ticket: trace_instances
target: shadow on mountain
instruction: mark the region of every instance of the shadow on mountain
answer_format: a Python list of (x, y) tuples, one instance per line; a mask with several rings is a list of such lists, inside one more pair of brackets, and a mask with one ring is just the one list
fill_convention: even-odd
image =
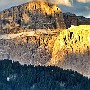
[(0, 90), (90, 90), (90, 79), (87, 78), (80, 74), (75, 71), (69, 70), (64, 70), (61, 68), (54, 66), (50, 66), (44, 67), (46, 66), (40, 66), (26, 65), (22, 65), (18, 62), (13, 62), (10, 60), (2, 60), (4, 61), (0, 61)]
[(88, 76), (89, 74), (90, 76), (90, 51), (86, 51), (88, 52), (84, 52), (83, 54), (77, 53), (72, 53), (68, 55), (65, 55), (64, 60), (61, 61), (63, 62), (58, 62), (58, 66), (62, 67), (66, 69), (68, 69), (66, 68), (70, 69), (80, 72), (80, 73)]

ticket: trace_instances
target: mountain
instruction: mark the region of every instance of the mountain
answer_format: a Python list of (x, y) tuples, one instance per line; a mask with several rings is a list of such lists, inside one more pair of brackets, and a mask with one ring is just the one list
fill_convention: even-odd
[(87, 79), (89, 78), (83, 76), (78, 73), (71, 70), (64, 70), (61, 68), (53, 66), (47, 66), (49, 67), (42, 66), (22, 65), (18, 62), (13, 62), (10, 60), (2, 60), (4, 61), (0, 61), (0, 89), (3, 90), (90, 90), (90, 79)]
[[(83, 25), (79, 26), (72, 26), (71, 28), (64, 30), (57, 34), (53, 32), (51, 33), (50, 31), (46, 31), (42, 32), (42, 30), (32, 31), (23, 32), (15, 34), (5, 34), (0, 36), (1, 40), (0, 38), (0, 59), (8, 59), (17, 60), (22, 64), (42, 65), (53, 65), (61, 67), (65, 69), (72, 69), (90, 77), (90, 65), (89, 67), (90, 61), (89, 59), (90, 55), (90, 25)], [(46, 33), (48, 32), (48, 34)]]
[(76, 16), (76, 15), (69, 12), (65, 13), (63, 13), (64, 23), (65, 21), (66, 27), (66, 28), (70, 28), (72, 24), (73, 25), (77, 26), (82, 25), (90, 25), (90, 18), (86, 18), (82, 16)]
[(51, 4), (47, 2), (43, 2), (35, 0), (36, 1), (28, 2), (26, 3), (21, 5), (12, 7), (8, 9), (4, 10), (1, 12), (0, 13), (0, 29), (3, 30), (7, 30), (7, 34), (8, 33), (13, 29), (13, 30), (17, 28), (26, 29), (31, 29), (35, 30), (36, 29), (50, 29), (65, 28), (65, 26), (62, 12), (60, 8), (58, 8), (55, 4)]
[[(90, 25), (88, 25), (72, 26), (71, 28), (67, 29), (65, 29), (65, 26), (63, 16), (61, 11), (56, 5), (47, 3), (48, 2), (42, 2), (32, 1), (34, 2), (29, 2), (25, 4), (13, 7), (9, 9), (5, 10), (1, 12), (0, 17), (2, 17), (0, 21), (1, 23), (0, 38), (0, 58), (1, 60), (6, 59), (10, 59), (16, 61), (16, 60), (20, 62), (21, 64), (25, 64), (40, 65), (44, 66), (53, 65), (61, 67), (65, 69), (72, 69), (84, 75), (86, 75), (90, 77), (90, 35)], [(9, 10), (13, 10), (14, 11), (10, 11), (7, 15), (5, 12)], [(42, 27), (43, 23), (44, 24), (46, 23), (46, 27)], [(22, 13), (24, 14), (21, 14), (21, 17), (17, 14)], [(11, 15), (10, 17), (6, 16), (10, 14)], [(17, 20), (20, 20), (20, 23), (17, 22)], [(50, 26), (50, 27), (47, 25), (49, 22)], [(55, 16), (53, 16), (54, 14), (54, 10), (55, 12)], [(36, 24), (40, 23), (39, 26)], [(10, 18), (12, 17), (13, 19), (11, 20)], [(53, 26), (54, 24), (55, 28)], [(39, 19), (40, 21), (37, 20)], [(29, 9), (29, 13), (28, 11)], [(51, 16), (51, 20), (50, 18)], [(7, 27), (8, 25), (8, 29)], [(12, 25), (12, 29), (11, 27)]]
[(60, 31), (62, 31), (65, 27), (63, 16), (61, 9), (56, 6), (55, 4), (51, 4), (46, 2), (36, 1), (37, 0), (30, 2), (17, 6), (12, 7), (1, 12), (0, 13), (1, 30), (0, 31), (0, 45), (1, 49), (0, 50), (1, 54), (0, 58), (3, 59), (7, 59), (17, 60), (21, 62), (22, 63), (32, 64), (37, 65), (44, 65), (49, 61), (52, 56), (52, 50), (55, 39), (54, 41), (55, 37), (56, 38)]
[(81, 73), (85, 75), (86, 75), (90, 76), (90, 65), (89, 67), (90, 61), (90, 25), (82, 25), (78, 26), (73, 26), (66, 30), (64, 30), (61, 32), (60, 33), (60, 34), (55, 41), (53, 48), (52, 54), (52, 58), (50, 62), (50, 65), (55, 65), (66, 69), (69, 68), (67, 69), (72, 69)]

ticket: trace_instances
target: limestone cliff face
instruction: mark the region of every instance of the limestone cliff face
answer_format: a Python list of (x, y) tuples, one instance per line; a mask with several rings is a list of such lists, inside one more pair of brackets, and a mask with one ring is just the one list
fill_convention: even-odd
[(1, 35), (0, 40), (0, 59), (5, 59), (9, 58), (7, 59), (17, 60), (21, 63), (23, 64), (27, 63), (25, 64), (41, 65), (46, 65), (47, 62), (50, 61), (50, 60), (52, 56), (52, 51), (54, 43), (55, 40), (57, 35), (53, 34), (50, 33), (50, 34), (43, 33), (41, 35), (39, 30), (38, 32), (33, 31), (29, 31), (31, 32), (25, 32), (17, 34), (11, 34)]
[(52, 51), (55, 39), (60, 31), (65, 27), (63, 16), (61, 10), (54, 4), (50, 4), (46, 2), (42, 2), (34, 0), (35, 1), (30, 2), (17, 6), (12, 7), (1, 12), (0, 13), (0, 48), (0, 59), (7, 59), (17, 60), (24, 64), (24, 63), (28, 64), (41, 65), (46, 65), (49, 60), (50, 62), (50, 60), (52, 56)]
[(90, 75), (90, 25), (83, 25), (79, 26), (75, 26), (70, 28), (66, 30), (63, 30), (57, 38), (54, 44), (52, 55), (52, 58), (49, 64), (54, 65), (56, 65), (66, 69), (69, 68), (70, 70), (70, 68), (74, 70), (78, 71), (83, 74), (87, 74)]
[[(70, 68), (74, 70), (76, 70), (84, 74), (90, 75), (90, 25), (87, 25), (72, 27), (69, 29), (65, 30), (65, 25), (62, 17), (62, 13), (60, 9), (55, 5), (53, 4), (49, 4), (45, 2), (39, 2), (33, 1), (35, 2), (30, 2), (19, 6), (13, 7), (4, 11), (1, 12), (0, 15), (1, 28), (0, 35), (0, 59), (7, 59), (17, 60), (21, 63), (24, 64), (43, 65), (54, 65), (65, 68), (65, 69)], [(2, 31), (3, 34), (1, 34)]]
[(64, 28), (65, 28), (65, 26), (63, 16), (60, 8), (59, 8), (54, 4), (50, 4), (46, 2), (37, 1), (34, 1), (30, 2), (17, 6), (12, 7), (1, 12), (0, 13), (0, 29), (7, 30), (7, 32), (10, 32), (11, 29), (19, 28), (28, 29), (49, 29), (47, 28), (51, 29)]
[(54, 33), (54, 31), (40, 30), (35, 31), (37, 32), (30, 30), (32, 31), (26, 31), (16, 34), (5, 34), (0, 36), (0, 59), (4, 59), (6, 58), (14, 60), (18, 60), (20, 63), (25, 64), (42, 65), (55, 65), (67, 69), (67, 68), (75, 70), (83, 74), (90, 75), (90, 25), (84, 25), (82, 26), (78, 26), (72, 27), (69, 29), (61, 31), (59, 35), (57, 34), (56, 33), (56, 29)]

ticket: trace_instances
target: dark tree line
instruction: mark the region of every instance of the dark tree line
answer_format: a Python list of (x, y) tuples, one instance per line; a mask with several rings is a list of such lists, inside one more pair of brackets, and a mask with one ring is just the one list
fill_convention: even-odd
[(80, 74), (75, 71), (69, 70), (64, 70), (61, 68), (54, 66), (46, 66), (48, 67), (42, 66), (25, 65), (22, 65), (18, 62), (13, 62), (10, 60), (2, 60), (4, 61), (0, 61), (0, 90), (90, 90), (90, 79), (87, 78)]

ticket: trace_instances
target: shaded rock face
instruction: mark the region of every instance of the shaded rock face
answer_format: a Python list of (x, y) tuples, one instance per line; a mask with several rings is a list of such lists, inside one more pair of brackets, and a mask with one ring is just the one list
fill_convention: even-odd
[(13, 29), (19, 27), (26, 29), (49, 29), (47, 28), (52, 29), (61, 28), (65, 28), (65, 26), (63, 16), (61, 11), (60, 8), (59, 9), (56, 5), (47, 3), (48, 2), (33, 1), (34, 2), (29, 2), (21, 5), (12, 7), (1, 12), (0, 13), (0, 29), (5, 29), (3, 30), (9, 29), (7, 30)]
[(54, 43), (56, 37), (51, 35), (39, 34), (38, 35), (28, 36), (23, 36), (11, 39), (0, 39), (0, 59), (11, 59), (15, 61), (19, 61), (21, 64), (25, 64), (26, 62), (26, 64), (41, 65), (46, 65), (47, 62), (50, 61), (50, 60), (52, 56), (52, 50)]

